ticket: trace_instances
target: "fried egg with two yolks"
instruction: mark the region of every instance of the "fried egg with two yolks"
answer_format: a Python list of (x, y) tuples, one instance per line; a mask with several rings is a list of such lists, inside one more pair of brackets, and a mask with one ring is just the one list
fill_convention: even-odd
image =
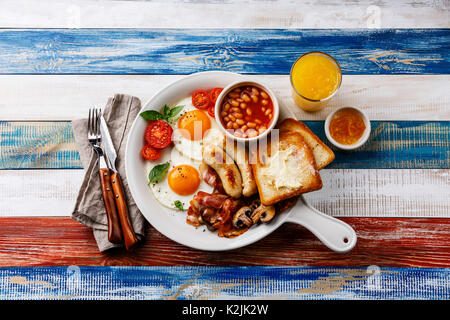
[(213, 136), (220, 133), (215, 120), (208, 115), (205, 111), (197, 109), (191, 105), (188, 101), (183, 101), (178, 104), (185, 104), (184, 109), (178, 117), (172, 120), (172, 126), (174, 130), (172, 138), (175, 147), (164, 149), (161, 158), (153, 162), (147, 162), (147, 174), (157, 165), (170, 162), (170, 166), (167, 174), (156, 183), (150, 183), (149, 185), (156, 199), (163, 205), (173, 209), (177, 208), (175, 204), (177, 200), (181, 202), (185, 211), (189, 207), (189, 203), (198, 191), (203, 191), (209, 193), (213, 192), (213, 188), (204, 182), (198, 169), (202, 159), (202, 150), (203, 140), (208, 136)]

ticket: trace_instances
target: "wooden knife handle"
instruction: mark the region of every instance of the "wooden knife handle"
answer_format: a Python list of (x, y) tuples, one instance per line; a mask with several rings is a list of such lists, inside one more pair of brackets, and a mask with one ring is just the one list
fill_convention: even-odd
[(131, 249), (138, 241), (130, 221), (128, 211), (127, 205), (125, 199), (123, 190), (120, 176), (118, 172), (113, 172), (111, 175), (111, 182), (113, 190), (120, 221), (121, 223), (122, 229), (125, 245), (127, 250)]
[(119, 244), (123, 242), (123, 240), (119, 218), (118, 217), (114, 195), (111, 183), (111, 176), (108, 168), (103, 168), (99, 170), (100, 181), (103, 199), (107, 215), (108, 225), (108, 240), (112, 243)]

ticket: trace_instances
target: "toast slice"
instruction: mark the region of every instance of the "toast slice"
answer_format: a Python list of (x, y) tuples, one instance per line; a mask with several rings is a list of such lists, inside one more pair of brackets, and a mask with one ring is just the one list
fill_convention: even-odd
[(304, 193), (320, 189), (322, 188), (322, 181), (316, 165), (312, 151), (299, 132), (288, 131), (280, 133), (278, 142), (274, 141), (270, 141), (267, 146), (267, 150), (258, 150), (256, 159), (253, 159), (251, 166), (260, 197), (261, 203), (265, 205), (271, 205), (288, 198)]
[(313, 152), (314, 158), (316, 162), (318, 170), (320, 170), (326, 166), (334, 160), (335, 156), (332, 150), (324, 143), (303, 123), (292, 118), (288, 118), (283, 121), (279, 126), (280, 132), (287, 131), (294, 131), (300, 133)]

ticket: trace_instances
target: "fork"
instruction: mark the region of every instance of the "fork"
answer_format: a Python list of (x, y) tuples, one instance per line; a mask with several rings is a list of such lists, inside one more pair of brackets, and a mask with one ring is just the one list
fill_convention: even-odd
[(108, 240), (112, 243), (118, 244), (123, 242), (123, 240), (120, 223), (117, 211), (112, 187), (110, 170), (107, 164), (102, 147), (100, 146), (101, 136), (99, 121), (101, 113), (101, 110), (95, 108), (89, 110), (88, 125), (88, 140), (96, 153), (98, 157), (100, 182), (103, 200), (107, 214), (108, 228)]

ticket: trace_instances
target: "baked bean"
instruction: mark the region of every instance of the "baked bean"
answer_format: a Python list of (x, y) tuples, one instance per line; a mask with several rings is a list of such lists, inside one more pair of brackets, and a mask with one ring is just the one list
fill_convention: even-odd
[(224, 118), (227, 114), (227, 112), (223, 111), (221, 113), (222, 118), (223, 116)]
[(240, 93), (241, 91), (241, 89), (240, 88), (236, 88), (232, 90), (234, 91), (232, 92)]
[(253, 95), (258, 95), (259, 94), (259, 90), (257, 88), (253, 87), (252, 86), (252, 90), (251, 88)]
[(238, 129), (239, 127), (239, 125), (235, 122), (234, 124), (233, 122), (233, 127), (234, 129)]
[(244, 118), (243, 117), (243, 114), (239, 113), (236, 113), (234, 114), (235, 118), (240, 119)]
[(267, 109), (265, 112), (265, 114), (266, 116), (270, 114), (272, 110), (273, 109)]
[(247, 125), (243, 125), (241, 128), (244, 133), (248, 128), (248, 126)]
[(250, 130), (246, 130), (248, 131), (246, 132), (249, 137), (255, 137), (259, 134), (258, 133), (257, 131), (253, 129), (248, 129)]
[(231, 92), (230, 94), (229, 92), (229, 97), (234, 98), (238, 98), (240, 96), (239, 93), (235, 92)]
[(256, 127), (256, 123), (252, 122), (248, 122), (247, 125), (249, 128), (255, 128)]
[(251, 100), (251, 99), (248, 94), (244, 93), (242, 96), (242, 99), (246, 102), (250, 102)]
[(231, 119), (227, 116), (226, 116), (223, 118), (225, 122), (227, 122)]
[(262, 112), (265, 112), (267, 110), (265, 109), (267, 108), (263, 107), (261, 108)]
[(231, 112), (238, 112), (241, 110), (237, 107), (233, 107), (232, 109), (231, 107)]
[(244, 124), (244, 120), (240, 119), (237, 119), (236, 122), (238, 125), (243, 125)]
[(224, 111), (228, 111), (230, 108), (231, 107), (229, 103), (226, 103), (224, 107)]
[(232, 128), (233, 124), (230, 120), (228, 123), (227, 121), (226, 127), (228, 128)]
[[(247, 115), (250, 115), (248, 116), (252, 115), (252, 112), (250, 108), (247, 108), (246, 111)], [(250, 120), (250, 116), (249, 119), (247, 120)]]
[(257, 103), (258, 101), (258, 97), (256, 95), (252, 95), (252, 97), (251, 97), (254, 103)]
[(264, 132), (267, 128), (265, 126), (261, 126), (259, 129), (260, 134), (261, 133)]
[(243, 99), (239, 98), (236, 99), (236, 100), (241, 103), (244, 101)]
[(255, 121), (257, 124), (261, 124), (263, 122), (261, 120), (257, 119), (255, 119)]
[(232, 106), (237, 107), (239, 106), (239, 102), (235, 101), (237, 100), (232, 99), (231, 101), (230, 99), (230, 102)]
[(231, 121), (235, 121), (236, 119), (233, 115), (229, 115), (229, 117)]
[(267, 105), (268, 104), (268, 100), (264, 99), (263, 98), (262, 103), (263, 105)]
[(240, 102), (240, 107), (243, 109), (245, 109), (247, 105), (246, 103), (242, 102), (241, 104)]
[(261, 95), (264, 99), (268, 99), (269, 96), (268, 96), (266, 92), (262, 91), (261, 90)]

